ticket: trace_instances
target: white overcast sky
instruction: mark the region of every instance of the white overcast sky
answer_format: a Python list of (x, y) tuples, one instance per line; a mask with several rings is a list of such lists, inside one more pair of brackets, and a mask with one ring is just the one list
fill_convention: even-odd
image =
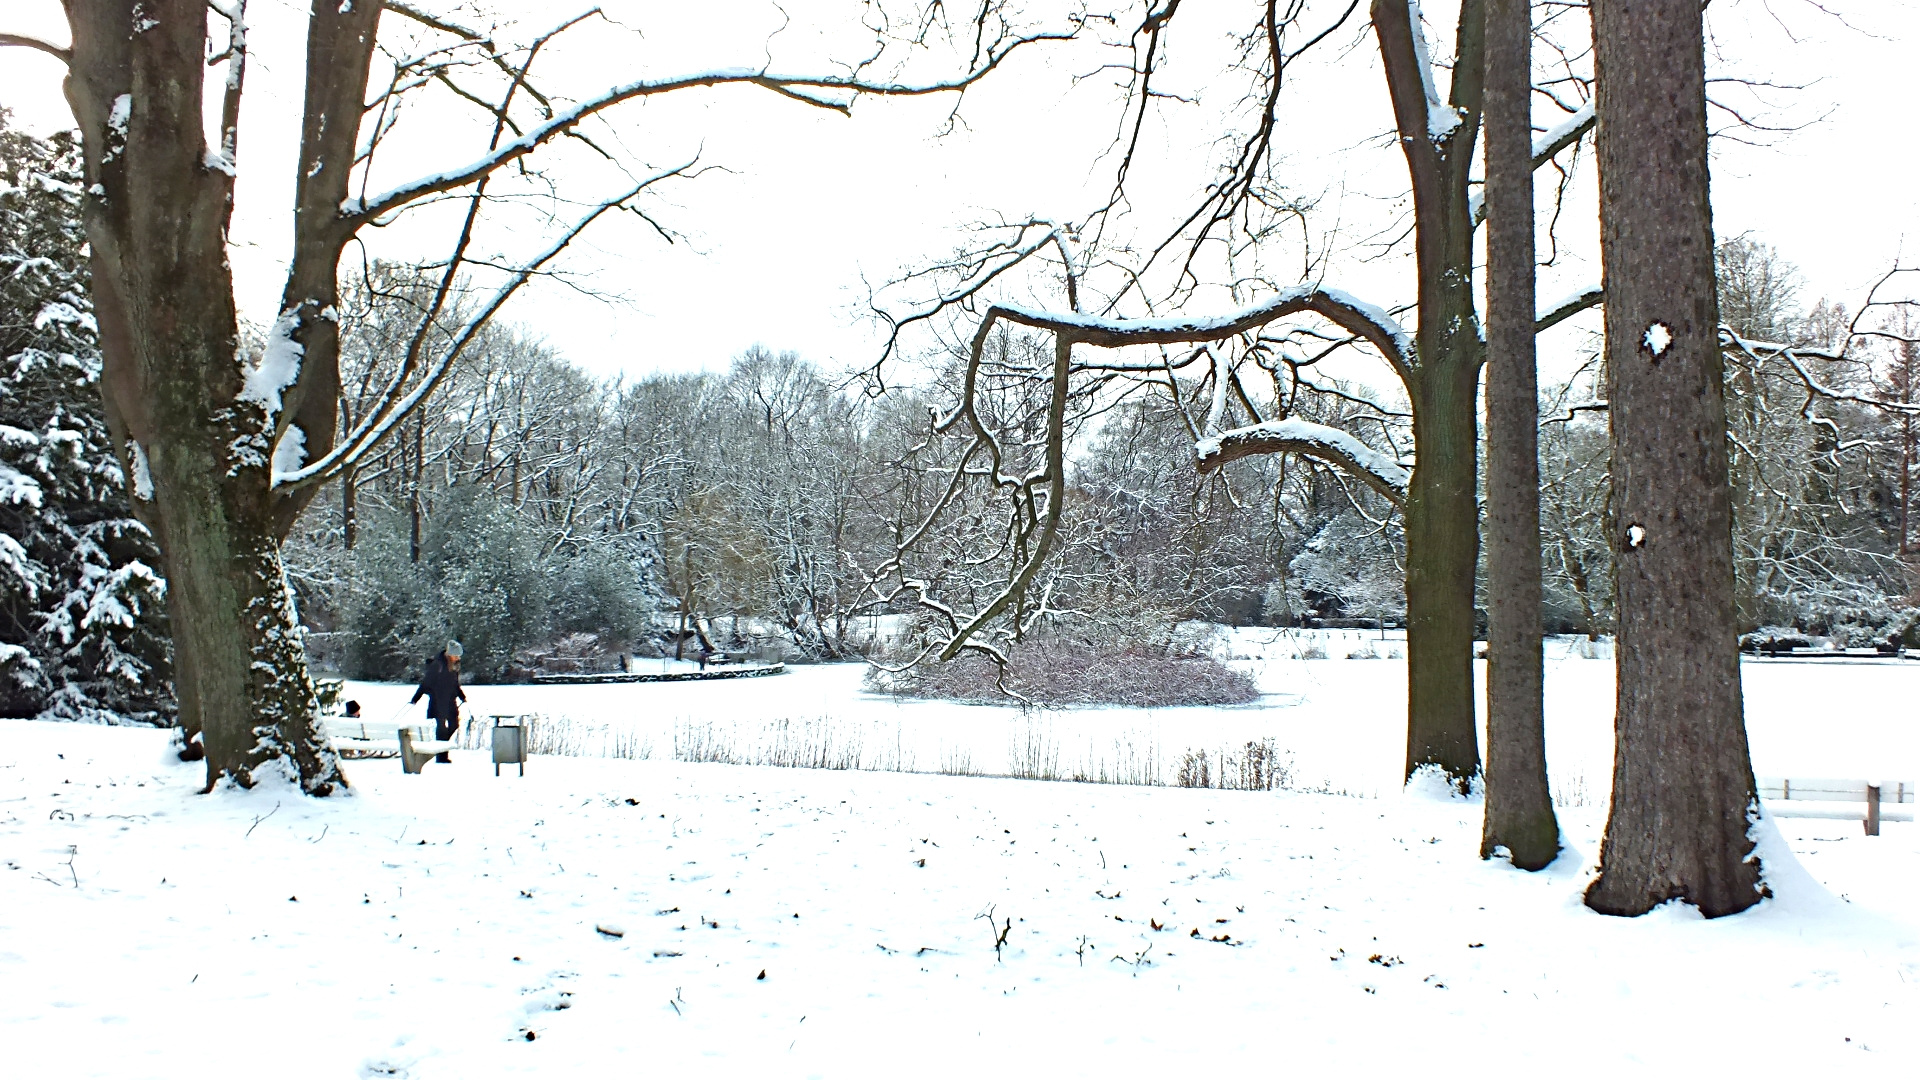
[[(1078, 47), (1038, 48), (969, 94), (958, 129), (943, 134), (950, 101), (861, 101), (850, 120), (747, 89), (696, 92), (622, 110), (597, 129), (643, 163), (662, 167), (692, 157), (723, 169), (671, 188), (649, 211), (685, 238), (672, 246), (632, 219), (599, 229), (567, 257), (567, 267), (595, 288), (628, 297), (612, 305), (551, 285), (524, 293), (506, 313), (596, 374), (718, 368), (751, 344), (795, 350), (828, 367), (861, 367), (874, 357), (881, 334), (862, 314), (868, 282), (879, 282), (956, 246), (967, 223), (1000, 215), (1079, 217), (1110, 185), (1110, 163), (1098, 160), (1114, 130), (1116, 97), (1110, 79), (1078, 79), (1101, 59)], [(1759, 114), (1778, 124), (1816, 123), (1756, 147), (1720, 141), (1713, 166), (1716, 229), (1722, 237), (1750, 231), (1802, 268), (1807, 302), (1824, 295), (1851, 302), (1898, 259), (1920, 266), (1920, 152), (1910, 115), (1920, 92), (1913, 56), (1920, 39), (1920, 1), (1824, 0), (1836, 19), (1803, 0), (1715, 0), (1709, 12), (1718, 72), (1804, 87), (1768, 91)], [(1324, 280), (1392, 307), (1412, 296), (1410, 258), (1363, 260), (1360, 243), (1387, 221), (1406, 185), (1400, 157), (1377, 140), (1391, 118), (1372, 43), (1357, 23), (1291, 76), (1281, 143), (1292, 187), (1321, 199), (1311, 228), (1337, 251)], [(631, 32), (595, 26), (552, 54), (551, 80), (573, 96), (629, 79), (731, 64), (820, 69), (856, 55), (858, 40), (809, 27), (847, 26), (860, 5), (830, 0), (784, 5), (798, 15), (783, 33), (778, 9), (752, 0), (687, 4), (632, 0), (607, 7)], [(241, 146), (241, 203), (234, 236), (237, 287), (248, 318), (270, 320), (280, 288), (277, 259), (288, 229), (304, 2), (252, 0), (254, 62)], [(1219, 75), (1227, 35), (1245, 5), (1205, 4), (1182, 10), (1165, 82), (1199, 102), (1171, 106), (1149, 135), (1134, 201), (1142, 228), (1169, 216), (1207, 175), (1210, 106), (1237, 91)], [(41, 133), (70, 124), (56, 61), (25, 49), (0, 49), (0, 100), (20, 126)], [(425, 118), (408, 151), (386, 162), (388, 180), (471, 159), (484, 145), (484, 132), (454, 119)], [(1598, 279), (1589, 173), (1564, 230), (1567, 257), (1542, 273), (1543, 301)], [(4, 0), (0, 28), (66, 41), (58, 0)], [(379, 253), (433, 255), (445, 242), (433, 218), (369, 238)], [(493, 8), (543, 25), (564, 5), (501, 0)], [(587, 197), (611, 184), (606, 171), (584, 166), (558, 175)], [(1451, 33), (1448, 4), (1428, 3), (1438, 53)], [(504, 252), (535, 247), (532, 234), (494, 238)]]

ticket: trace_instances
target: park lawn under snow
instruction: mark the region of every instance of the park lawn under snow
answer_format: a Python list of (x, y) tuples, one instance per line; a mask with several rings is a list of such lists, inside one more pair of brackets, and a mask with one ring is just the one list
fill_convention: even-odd
[[(275, 786), (198, 796), (201, 768), (174, 761), (160, 731), (0, 721), (0, 1034), (9, 1076), (201, 1077), (239, 1071), (322, 1077), (668, 1074), (804, 1076), (1165, 1074), (1179, 1068), (1501, 1075), (1911, 1066), (1920, 998), (1920, 855), (1907, 822), (1867, 839), (1856, 822), (1787, 820), (1769, 855), (1776, 898), (1741, 916), (1708, 922), (1677, 906), (1634, 921), (1595, 916), (1578, 903), (1602, 827), (1604, 795), (1562, 809), (1569, 853), (1537, 876), (1477, 859), (1479, 807), (1387, 789), (1377, 797), (1118, 786), (902, 773), (779, 769), (650, 760), (535, 757), (524, 776), (496, 776), (479, 752), (407, 777), (393, 760), (349, 762), (352, 797), (312, 801)], [(1756, 760), (1808, 761), (1788, 774), (1859, 775), (1909, 748), (1920, 667), (1747, 666)], [(1361, 781), (1372, 767), (1325, 761), (1395, 730), (1394, 661), (1277, 662), (1262, 673), (1306, 688), (1220, 721), (1280, 735), (1303, 773)], [(635, 711), (674, 716), (691, 692), (732, 689), (697, 714), (751, 727), (748, 705), (806, 711), (817, 694), (863, 724), (866, 711), (903, 710), (901, 744), (927, 741), (920, 713), (1012, 732), (1001, 712), (866, 699), (829, 669), (738, 684), (620, 688)], [(1179, 746), (1179, 719), (1094, 712), (1051, 717), (1068, 745), (1103, 716)], [(608, 688), (477, 688), (476, 703), (542, 694), (551, 714), (587, 710)], [(1556, 701), (1608, 690), (1609, 662), (1572, 660), (1552, 667)], [(1352, 730), (1315, 742), (1286, 719), (1300, 710)], [(1581, 732), (1556, 729), (1555, 753), (1583, 754)], [(997, 957), (985, 914), (1010, 925)], [(1224, 726), (1196, 732), (1206, 741), (1240, 737)]]

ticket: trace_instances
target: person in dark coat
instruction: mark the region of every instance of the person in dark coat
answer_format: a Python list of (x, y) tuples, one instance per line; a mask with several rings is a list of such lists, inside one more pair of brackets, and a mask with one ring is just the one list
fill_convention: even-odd
[[(437, 739), (443, 741), (451, 739), (457, 730), (459, 722), (458, 704), (467, 699), (458, 679), (462, 649), (459, 641), (449, 641), (442, 653), (427, 662), (423, 678), (410, 703), (417, 703), (424, 695), (428, 701), (427, 717), (435, 721)], [(451, 762), (449, 756), (443, 752), (436, 756), (436, 761), (443, 763)]]

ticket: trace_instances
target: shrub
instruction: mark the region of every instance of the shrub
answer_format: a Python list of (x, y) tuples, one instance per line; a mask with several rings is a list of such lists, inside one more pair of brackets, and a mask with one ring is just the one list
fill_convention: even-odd
[(1245, 704), (1260, 696), (1251, 676), (1208, 655), (1197, 653), (1167, 653), (1139, 647), (1100, 647), (1050, 640), (1027, 644), (1013, 653), (1004, 668), (986, 656), (969, 652), (944, 664), (930, 659), (900, 672), (876, 666), (867, 673), (867, 688), (900, 696), (987, 703), (1019, 702), (1044, 707), (1115, 705), (1138, 707), (1166, 707)]

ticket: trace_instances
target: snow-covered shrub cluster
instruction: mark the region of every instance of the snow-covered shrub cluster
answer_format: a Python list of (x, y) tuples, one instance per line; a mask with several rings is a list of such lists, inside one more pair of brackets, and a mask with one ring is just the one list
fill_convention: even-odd
[(97, 387), (101, 363), (80, 219), (81, 151), (69, 134), (42, 141), (9, 129), (0, 110), (0, 714), (116, 722), (167, 723), (173, 710), (163, 582), (153, 537), (131, 514)]
[(523, 676), (528, 653), (538, 646), (589, 633), (615, 647), (643, 632), (653, 607), (635, 551), (608, 544), (589, 558), (550, 544), (524, 515), (516, 513), (496, 493), (475, 485), (457, 485), (443, 491), (414, 548), (406, 514), (383, 508), (364, 511), (355, 547), (334, 559), (338, 586), (325, 596), (325, 612), (340, 630), (312, 637), (317, 658), (354, 678), (402, 679), (417, 675), (421, 662), (453, 637), (465, 646), (464, 668), (478, 681)]
[(1051, 639), (1015, 650), (1004, 667), (976, 652), (967, 652), (946, 663), (928, 659), (899, 671), (877, 666), (869, 670), (867, 687), (899, 696), (996, 703), (1022, 702), (1049, 707), (1109, 705), (1156, 707), (1246, 704), (1260, 695), (1251, 676), (1203, 652), (1170, 653), (1141, 647), (1094, 647), (1079, 642)]

